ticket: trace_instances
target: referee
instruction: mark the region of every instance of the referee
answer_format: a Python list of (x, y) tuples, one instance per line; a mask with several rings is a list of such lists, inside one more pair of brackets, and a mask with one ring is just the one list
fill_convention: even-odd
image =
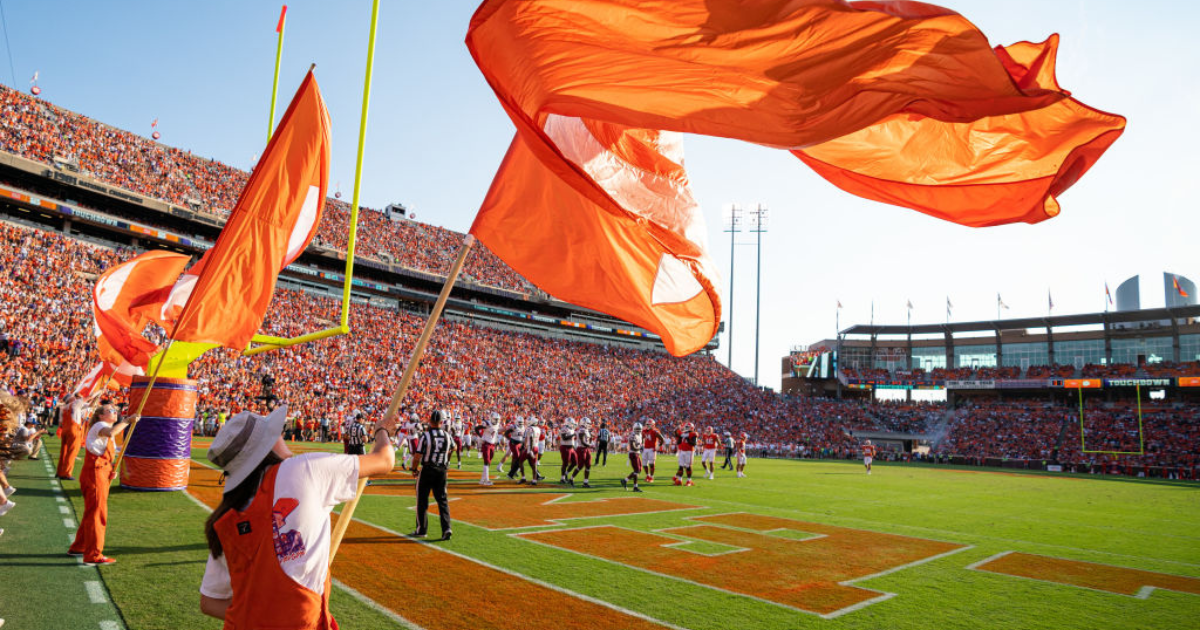
[[(603, 466), (606, 466), (607, 456), (609, 450), (610, 432), (607, 426), (607, 422), (602, 419), (598, 436), (595, 456), (596, 462)], [(603, 463), (600, 462), (603, 456)]]
[(366, 440), (366, 431), (361, 423), (362, 413), (360, 412), (355, 414), (350, 425), (347, 429), (344, 440), (345, 450), (345, 454), (356, 455), (365, 455), (364, 445)]
[(449, 541), (452, 535), (451, 522), (446, 491), (448, 458), (451, 442), (450, 436), (442, 429), (443, 421), (449, 417), (449, 413), (442, 410), (434, 410), (429, 421), (430, 428), (421, 435), (414, 457), (414, 474), (418, 474), (416, 517), (417, 529), (409, 535), (416, 537), (424, 537), (427, 533), (427, 512), (429, 495), (431, 490), (438, 506), (442, 533), (441, 541)]

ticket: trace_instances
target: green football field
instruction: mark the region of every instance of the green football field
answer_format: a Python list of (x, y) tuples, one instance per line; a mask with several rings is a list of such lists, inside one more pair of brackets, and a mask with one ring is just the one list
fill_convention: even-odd
[[(745, 480), (721, 470), (714, 481), (697, 478), (695, 487), (672, 487), (673, 457), (660, 456), (659, 477), (638, 496), (622, 491), (617, 479), (628, 471), (621, 455), (595, 474), (595, 488), (519, 487), (506, 480), (483, 492), (476, 483), (480, 462), (471, 456), (450, 484), (455, 537), (451, 542), (418, 542), (401, 535), (413, 529), (412, 479), (400, 473), (369, 488), (334, 567), (333, 611), (343, 628), (753, 628), (1189, 628), (1200, 615), (1200, 484), (1167, 481), (1009, 473), (966, 468), (879, 464), (869, 477), (856, 462), (750, 460)], [(153, 629), (219, 628), (221, 624), (198, 613), (198, 589), (206, 555), (201, 524), (220, 491), (211, 470), (197, 466), (189, 493), (138, 493), (112, 489), (106, 552), (119, 563), (102, 569), (84, 567), (64, 554), (83, 507), (77, 483), (52, 481), (58, 444), (51, 439), (41, 461), (16, 461), (10, 474), (18, 507), (0, 519), (0, 613), (8, 629), (115, 628)], [(194, 449), (195, 462), (203, 462), (203, 449)]]

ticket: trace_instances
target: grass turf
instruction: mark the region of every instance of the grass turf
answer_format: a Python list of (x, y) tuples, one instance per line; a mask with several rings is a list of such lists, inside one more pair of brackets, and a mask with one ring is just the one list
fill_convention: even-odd
[[(751, 460), (745, 480), (719, 470), (715, 482), (697, 478), (695, 488), (669, 487), (672, 458), (660, 458), (659, 482), (646, 487), (645, 497), (702, 506), (696, 510), (569, 520), (562, 525), (493, 532), (458, 521), (452, 543), (436, 543), (451, 551), (678, 626), (690, 628), (961, 628), (1169, 628), (1190, 626), (1200, 613), (1200, 596), (1159, 590), (1141, 599), (966, 569), (967, 565), (1009, 550), (1194, 577), (1200, 576), (1200, 485), (1078, 476), (1000, 474), (948, 467), (878, 464), (870, 477), (855, 463)], [(856, 586), (897, 595), (828, 620), (743, 596), (653, 574), (531, 542), (511, 535), (565, 527), (612, 525), (646, 532), (692, 525), (687, 517), (730, 512), (746, 512), (813, 523), (959, 543), (972, 548), (889, 574), (857, 582)], [(197, 613), (197, 592), (205, 556), (201, 528), (205, 512), (181, 493), (132, 493), (115, 490), (111, 496), (108, 552), (120, 562), (100, 571), (129, 628), (214, 628), (220, 625)], [(412, 529), (411, 495), (365, 496), (355, 518), (400, 533)], [(343, 627), (393, 628), (401, 626), (335, 588), (332, 608)], [(566, 502), (624, 495), (616, 479), (627, 472), (623, 456), (596, 471), (593, 490), (575, 489)], [(474, 606), (487, 596), (488, 584), (447, 584), (447, 606)], [(24, 546), (12, 549), (12, 528), (0, 541), (4, 565), (33, 565)], [(350, 585), (369, 597), (375, 580), (404, 581), (406, 570), (398, 565), (393, 575), (369, 575)], [(48, 567), (30, 566), (18, 577), (20, 584), (52, 583)], [(452, 482), (450, 494), (468, 501), (473, 482)], [(727, 550), (711, 542), (684, 546), (700, 554)], [(29, 628), (67, 627), (30, 617)], [(20, 602), (4, 600), (0, 616), (17, 617), (7, 610)], [(77, 487), (67, 482), (68, 491), (80, 512)], [(548, 495), (564, 492), (553, 484), (537, 488)], [(67, 544), (60, 518), (53, 534)], [(14, 511), (0, 525), (15, 528)], [(478, 459), (469, 458), (467, 468), (479, 471)]]

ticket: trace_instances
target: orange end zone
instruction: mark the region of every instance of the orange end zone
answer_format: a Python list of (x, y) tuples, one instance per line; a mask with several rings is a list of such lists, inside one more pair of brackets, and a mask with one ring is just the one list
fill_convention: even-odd
[(1200, 595), (1200, 579), (1094, 563), (1077, 561), (1023, 553), (1013, 552), (989, 559), (970, 567), (977, 570), (1044, 581), (1142, 598), (1148, 597), (1150, 591), (1155, 588)]
[[(636, 630), (664, 630), (665, 626), (531, 582), (525, 579), (437, 549), (435, 545), (420, 543), (359, 522), (352, 522), (333, 566), (334, 577), (387, 609), (427, 630), (495, 629), (596, 630), (598, 620), (603, 620), (600, 626)], [(219, 504), (221, 489), (217, 484), (218, 472), (198, 464), (193, 464), (190, 493), (211, 507)], [(461, 598), (462, 588), (479, 590), (470, 598)]]
[[(667, 534), (741, 548), (750, 552), (707, 556), (668, 546), (679, 544), (679, 538), (609, 526), (518, 534), (525, 539), (735, 593), (746, 595), (818, 615), (833, 616), (846, 609), (887, 595), (847, 583), (967, 548), (958, 544), (744, 514), (689, 518), (706, 524), (661, 530)], [(816, 538), (797, 540), (765, 533), (776, 528), (818, 534)], [(720, 525), (756, 530), (748, 533)]]

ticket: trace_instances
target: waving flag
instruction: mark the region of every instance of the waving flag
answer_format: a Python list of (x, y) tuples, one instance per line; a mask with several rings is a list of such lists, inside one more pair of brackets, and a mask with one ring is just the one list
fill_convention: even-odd
[(1177, 293), (1181, 297), (1189, 297), (1189, 295), (1182, 287), (1176, 275), (1172, 276), (1173, 287)]
[(1113, 300), (1107, 282), (1105, 282), (1105, 291), (1107, 303), (1112, 306)]
[(161, 251), (150, 251), (108, 269), (97, 279), (93, 294), (93, 311), (96, 335), (104, 341), (107, 348), (101, 347), (102, 358), (115, 364), (127, 361), (134, 366), (145, 368), (151, 355), (159, 349), (157, 344), (143, 337), (143, 331), (151, 321), (168, 326), (158, 315), (167, 296), (163, 289), (171, 286), (183, 271), (190, 259), (187, 255)]
[[(1060, 213), (1056, 197), (1078, 180), (1122, 133), (1126, 119), (1092, 109), (1069, 97), (1046, 106), (1022, 112), (987, 116), (966, 123), (899, 113), (841, 138), (794, 152), (803, 161), (842, 190), (870, 199), (911, 208), (949, 221), (977, 227), (1017, 222), (1037, 223)], [(1058, 39), (1057, 35), (1040, 44), (1022, 43), (995, 51), (1018, 85), (1061, 91), (1054, 76)]]
[[(669, 352), (681, 355), (700, 349), (715, 333), (720, 316), (717, 274), (706, 250), (703, 221), (684, 170), (678, 131), (733, 138), (793, 151), (829, 179), (869, 178), (910, 168), (909, 159), (928, 159), (930, 179), (900, 184), (939, 187), (938, 196), (912, 194), (912, 188), (879, 184), (892, 201), (926, 212), (947, 205), (942, 217), (972, 226), (1027, 220), (1031, 207), (1066, 188), (1091, 164), (1075, 158), (1096, 155), (1107, 146), (1072, 125), (1063, 133), (1049, 133), (1042, 117), (1033, 122), (1008, 118), (1051, 108), (1068, 99), (1025, 46), (993, 51), (984, 35), (960, 15), (939, 7), (913, 2), (847, 4), (839, 0), (594, 0), (568, 3), (549, 0), (485, 0), (471, 21), (466, 44), (518, 132), (470, 231), (491, 250), (529, 280), (555, 296), (623, 318), (660, 334)], [(869, 154), (893, 121), (927, 121), (945, 125), (909, 135), (935, 151), (914, 156), (895, 146)], [(1054, 146), (1045, 164), (1064, 158), (1065, 167), (1050, 175), (1021, 165), (1021, 183), (1035, 172), (1037, 186), (1012, 185), (999, 174), (1006, 159), (1039, 162), (1035, 151)], [(984, 150), (980, 134), (936, 140), (936, 128), (963, 134), (972, 122), (985, 127), (996, 149)], [(953, 196), (967, 183), (989, 184), (976, 204)], [(874, 187), (834, 183), (869, 199), (883, 196)], [(988, 181), (972, 179), (985, 170), (971, 160), (987, 160)], [(827, 144), (860, 132), (851, 146)]]
[(244, 350), (259, 327), (272, 297), (278, 273), (301, 254), (315, 234), (324, 205), (330, 159), (330, 119), (311, 70), (297, 91), (215, 244), (189, 272), (178, 279), (161, 313), (165, 320), (178, 310), (178, 320), (170, 335), (177, 341), (213, 344)]
[(997, 297), (997, 304), (998, 308), (1002, 308), (1008, 311), (1010, 307), (1005, 303), (1003, 301), (1000, 294), (998, 292)]

